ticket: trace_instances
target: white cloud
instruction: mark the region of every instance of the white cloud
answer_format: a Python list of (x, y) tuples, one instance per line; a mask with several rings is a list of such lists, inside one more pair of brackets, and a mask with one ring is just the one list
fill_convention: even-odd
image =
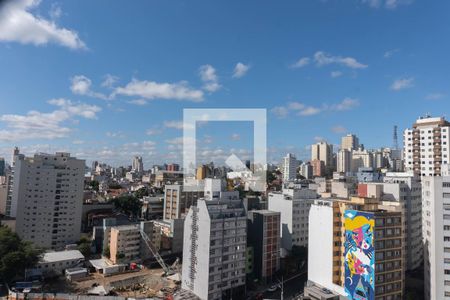
[(239, 134), (235, 133), (231, 135), (231, 140), (236, 141), (240, 140), (240, 138), (241, 138)]
[(74, 140), (73, 139), (72, 144), (76, 145), (80, 145), (85, 143), (85, 141), (81, 140)]
[(400, 49), (392, 49), (387, 51), (386, 51), (383, 56), (385, 58), (389, 58), (391, 57), (396, 53), (400, 51)]
[(394, 9), (401, 5), (408, 5), (412, 3), (414, 1), (412, 0), (362, 0), (362, 3), (367, 4), (371, 7), (374, 8), (378, 8), (383, 7), (387, 9)]
[(340, 125), (336, 125), (338, 126), (335, 126), (331, 128), (332, 132), (339, 134), (341, 134), (347, 132), (347, 129), (344, 127)]
[(62, 14), (62, 10), (60, 5), (57, 3), (52, 3), (49, 13), (49, 15), (52, 20), (56, 20), (60, 18)]
[(71, 78), (71, 85), (70, 89), (74, 94), (86, 96), (107, 100), (109, 99), (109, 97), (101, 93), (95, 92), (91, 90), (92, 82), (89, 78), (83, 75), (76, 75)]
[(160, 83), (152, 81), (142, 81), (134, 79), (124, 87), (117, 87), (113, 93), (112, 98), (116, 95), (135, 96), (150, 100), (156, 99), (160, 99), (186, 101), (199, 102), (203, 101), (203, 92), (200, 90), (193, 89), (184, 81), (173, 83)]
[(288, 108), (292, 110), (300, 110), (305, 108), (305, 105), (301, 103), (297, 102), (289, 102), (288, 104)]
[(368, 66), (357, 61), (355, 58), (349, 57), (333, 56), (322, 51), (317, 51), (314, 55), (314, 60), (317, 66), (323, 66), (332, 64), (336, 64), (344, 66), (349, 68), (356, 69), (363, 69), (368, 67)]
[[(6, 0), (0, 6), (0, 41), (9, 42), (18, 42), (24, 44), (45, 45), (51, 43), (55, 43), (73, 49), (86, 49), (86, 45), (79, 37), (75, 31), (58, 26), (53, 20), (47, 20), (40, 16), (34, 15), (31, 11), (40, 4), (41, 0)], [(52, 16), (57, 16), (60, 12), (54, 12)]]
[(115, 84), (119, 79), (119, 77), (109, 74), (107, 74), (103, 77), (105, 78), (104, 80), (101, 84), (102, 87), (111, 88), (113, 88)]
[(343, 72), (339, 71), (332, 71), (330, 74), (330, 75), (332, 78), (336, 78), (342, 76), (343, 74)]
[(432, 93), (428, 94), (425, 98), (427, 100), (438, 100), (443, 98), (447, 96), (446, 95), (442, 93)]
[(235, 78), (240, 78), (244, 76), (248, 71), (250, 69), (250, 65), (246, 65), (240, 62), (238, 62), (235, 67), (233, 73), (232, 77)]
[(53, 99), (48, 101), (49, 104), (57, 106), (58, 109), (48, 113), (44, 113), (37, 111), (30, 111), (25, 115), (8, 114), (4, 115), (0, 115), (0, 120), (6, 124), (6, 129), (0, 130), (0, 140), (7, 141), (12, 141), (32, 139), (53, 139), (66, 137), (73, 130), (65, 125), (68, 121), (77, 122), (76, 117), (88, 119), (93, 119), (97, 118), (97, 113), (101, 111), (101, 107), (80, 103), (74, 103), (66, 99)]
[(121, 131), (113, 132), (109, 132), (109, 131), (105, 133), (107, 137), (114, 138), (124, 138), (127, 136)]
[(279, 118), (283, 118), (287, 116), (288, 114), (288, 109), (285, 107), (281, 106), (278, 106), (271, 109), (271, 112)]
[(310, 116), (315, 115), (323, 111), (322, 110), (322, 109), (317, 107), (309, 106), (307, 107), (306, 107), (298, 113), (298, 115), (303, 116)]
[(310, 63), (311, 59), (308, 57), (303, 57), (301, 58), (289, 67), (294, 68), (301, 68), (306, 66)]
[(330, 112), (345, 111), (350, 110), (358, 106), (359, 106), (359, 101), (360, 100), (346, 97), (340, 103), (330, 105), (325, 103), (320, 106), (308, 106), (302, 103), (298, 102), (290, 102), (285, 106), (279, 106), (272, 108), (271, 112), (280, 118), (284, 118), (288, 115), (290, 111), (295, 111), (295, 114), (299, 116), (310, 116), (318, 114), (326, 111)]
[(151, 136), (156, 135), (162, 134), (163, 130), (157, 127), (152, 127), (154, 128), (147, 129), (146, 134)]
[(331, 110), (342, 111), (349, 110), (359, 106), (359, 100), (350, 98), (345, 98), (339, 103), (335, 105), (331, 106)]
[(199, 74), (202, 81), (204, 82), (203, 89), (209, 92), (214, 92), (220, 89), (222, 87), (221, 86), (218, 81), (218, 75), (217, 77), (215, 68), (208, 64), (200, 66), (199, 70)]
[(401, 78), (396, 80), (391, 84), (390, 89), (395, 91), (399, 91), (405, 89), (412, 88), (414, 85), (414, 78), (410, 77), (411, 78)]
[(169, 128), (177, 129), (182, 130), (184, 127), (184, 125), (182, 121), (164, 121), (164, 127)]
[(140, 106), (148, 105), (146, 104), (148, 103), (147, 100), (143, 99), (136, 99), (128, 101), (128, 103)]

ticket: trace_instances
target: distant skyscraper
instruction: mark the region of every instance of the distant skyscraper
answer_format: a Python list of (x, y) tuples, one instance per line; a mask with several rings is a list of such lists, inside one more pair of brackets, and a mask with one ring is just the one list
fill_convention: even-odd
[(404, 142), (404, 150), (405, 170), (412, 170), (416, 174), (420, 176), (441, 176), (441, 165), (446, 164), (450, 162), (450, 122), (446, 121), (443, 117), (427, 117), (420, 118), (413, 124), (413, 129), (406, 129), (403, 136)]
[(323, 141), (321, 142), (311, 145), (311, 161), (318, 160), (323, 161), (324, 164), (326, 168), (329, 168), (333, 163), (333, 146)]
[(144, 170), (142, 157), (140, 156), (136, 156), (133, 158), (132, 165), (132, 171), (133, 171), (137, 173), (142, 173)]
[(167, 171), (179, 171), (179, 169), (180, 169), (178, 164), (172, 163), (173, 164), (168, 164), (167, 167)]
[(347, 135), (342, 137), (341, 142), (341, 151), (342, 149), (351, 150), (349, 151), (358, 149), (359, 145), (359, 140), (357, 136), (353, 134), (347, 134)]
[(2, 157), (0, 157), (0, 176), (4, 176), (5, 174), (5, 167), (6, 167), (5, 163), (5, 159)]
[(298, 162), (296, 158), (293, 154), (289, 153), (283, 158), (283, 181), (288, 181), (296, 179), (297, 168), (298, 166)]
[(16, 218), (16, 232), (21, 238), (34, 243), (37, 247), (59, 249), (64, 248), (65, 245), (79, 241), (80, 237), (83, 199), (84, 179), (85, 161), (74, 158), (67, 153), (58, 153), (54, 154), (37, 154), (31, 157), (17, 159), (15, 163), (13, 189), (11, 202), (6, 207), (9, 216)]
[(339, 172), (346, 173), (351, 171), (352, 154), (350, 150), (343, 148), (344, 149), (340, 149), (337, 155), (337, 172)]

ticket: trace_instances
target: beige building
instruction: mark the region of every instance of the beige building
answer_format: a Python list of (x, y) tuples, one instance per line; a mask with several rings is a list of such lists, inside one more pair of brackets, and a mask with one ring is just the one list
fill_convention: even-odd
[(357, 136), (353, 134), (347, 134), (347, 135), (342, 137), (341, 140), (341, 150), (348, 150), (350, 151), (358, 149), (359, 145), (359, 140)]
[(311, 145), (311, 161), (318, 160), (323, 161), (326, 168), (332, 165), (333, 161), (333, 146), (323, 141), (322, 142), (321, 142)]

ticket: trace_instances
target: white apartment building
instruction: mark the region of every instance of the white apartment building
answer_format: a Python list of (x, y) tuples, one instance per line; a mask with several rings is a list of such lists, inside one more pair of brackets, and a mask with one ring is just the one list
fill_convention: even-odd
[(290, 251), (294, 245), (306, 247), (308, 244), (308, 217), (311, 204), (319, 197), (316, 191), (308, 189), (285, 188), (280, 192), (273, 192), (269, 193), (268, 202), (268, 208), (269, 210), (281, 213), (280, 229), (281, 239), (281, 247), (285, 253), (285, 251)]
[(424, 265), (425, 299), (429, 300), (450, 299), (450, 182), (449, 165), (444, 166), (443, 176), (422, 176), (423, 214), (423, 236), (425, 248), (424, 249)]
[(337, 154), (337, 172), (344, 173), (350, 172), (351, 170), (352, 156), (351, 150), (345, 149), (341, 149)]
[(368, 168), (372, 168), (374, 166), (373, 161), (373, 153), (367, 149), (363, 149), (363, 147), (361, 147), (356, 150), (353, 150), (352, 152), (351, 167), (351, 171), (354, 172), (358, 172), (358, 169), (362, 167)]
[(80, 237), (84, 182), (85, 161), (71, 157), (69, 153), (60, 153), (54, 154), (36, 154), (32, 157), (21, 157), (15, 161), (14, 172), (14, 181), (10, 206), (7, 210), (10, 216), (16, 218), (16, 232), (21, 238), (34, 243), (37, 247), (59, 249), (64, 248), (64, 246), (78, 241)]
[(416, 174), (420, 176), (441, 176), (441, 166), (450, 162), (450, 123), (442, 117), (424, 117), (418, 119), (413, 125), (413, 129), (406, 129), (403, 136), (404, 144), (404, 156), (405, 170), (412, 170)]
[(396, 172), (387, 172), (383, 179), (383, 200), (399, 202), (403, 207), (403, 211), (405, 212), (404, 219), (406, 254), (406, 270), (413, 270), (417, 268), (421, 265), (423, 258), (422, 229), (422, 195), (420, 179), (412, 173)]
[(289, 153), (283, 158), (283, 172), (282, 170), (283, 176), (283, 181), (288, 181), (297, 179), (296, 178), (297, 169), (298, 165), (298, 162), (296, 158), (293, 154)]
[(182, 288), (191, 291), (202, 300), (219, 299), (230, 299), (231, 294), (238, 295), (245, 292), (246, 269), (246, 255), (247, 217), (242, 202), (238, 200), (219, 201), (199, 199), (197, 205), (191, 207), (185, 219), (184, 229), (182, 276)]
[(132, 171), (133, 171), (137, 173), (142, 174), (142, 173), (144, 170), (142, 157), (140, 156), (136, 156), (133, 158), (132, 165)]

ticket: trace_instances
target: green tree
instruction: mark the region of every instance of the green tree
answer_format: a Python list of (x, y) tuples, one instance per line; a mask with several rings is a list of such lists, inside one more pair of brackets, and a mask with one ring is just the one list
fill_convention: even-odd
[(146, 196), (149, 196), (149, 192), (147, 188), (145, 187), (143, 187), (139, 189), (132, 194), (136, 197), (136, 198), (141, 199)]
[(31, 243), (23, 241), (6, 226), (0, 225), (0, 281), (11, 282), (18, 279), (23, 279), (26, 268), (30, 268), (36, 265), (41, 252), (33, 247)]
[(85, 257), (89, 257), (91, 254), (91, 246), (90, 242), (82, 242), (84, 243), (80, 243), (77, 248)]
[(139, 216), (141, 211), (142, 205), (141, 201), (139, 199), (132, 195), (125, 195), (113, 199), (112, 201), (115, 206), (115, 208), (128, 215), (131, 217), (137, 217)]
[(92, 190), (97, 191), (99, 191), (99, 182), (96, 180), (94, 180), (90, 182), (89, 185), (90, 186)]

